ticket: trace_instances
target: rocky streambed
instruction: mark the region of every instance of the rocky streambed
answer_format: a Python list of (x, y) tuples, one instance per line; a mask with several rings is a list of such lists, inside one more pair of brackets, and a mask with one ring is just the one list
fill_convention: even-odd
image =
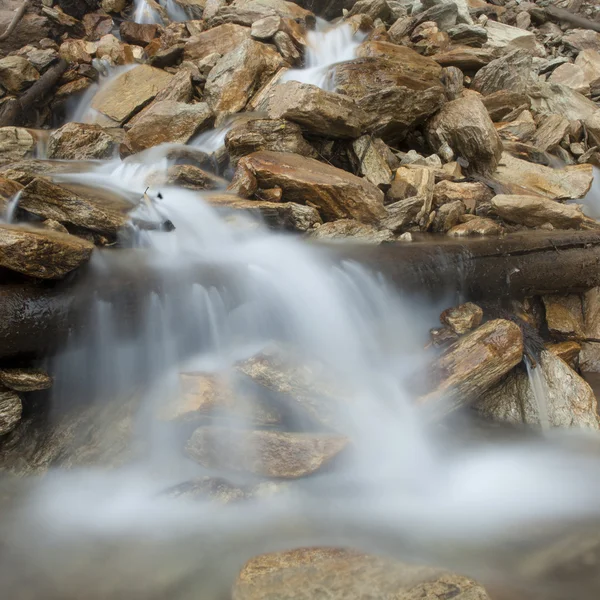
[[(598, 539), (574, 540), (560, 526), (590, 518), (586, 533), (595, 532), (594, 491), (578, 454), (557, 480), (558, 459), (530, 460), (529, 445), (482, 499), (524, 494), (512, 512), (474, 502), (462, 479), (444, 481), (421, 497), (430, 514), (444, 515), (453, 492), (459, 489), (450, 528), (402, 530), (403, 544), (389, 543), (375, 513), (387, 516), (393, 536), (396, 514), (372, 495), (387, 478), (428, 485), (460, 463), (449, 458), (432, 471), (421, 446), (470, 447), (473, 430), (481, 453), (502, 439), (539, 440), (563, 429), (580, 432), (594, 458), (600, 423), (596, 395), (586, 380), (600, 372), (600, 108), (600, 6), (586, 1), (382, 0), (138, 0), (9, 0), (0, 7), (0, 462), (3, 473), (0, 545), (14, 551), (0, 566), (0, 587), (14, 598), (75, 598), (84, 586), (92, 598), (143, 598), (388, 597), (403, 599), (595, 598)], [(172, 507), (213, 507), (183, 523), (167, 521), (173, 533), (141, 550), (129, 546), (152, 529), (140, 508), (138, 529), (118, 528), (99, 543), (87, 523), (107, 517), (86, 495), (70, 506), (87, 511), (86, 525), (26, 502), (23, 488), (42, 474), (99, 467), (131, 479)], [(245, 522), (209, 553), (197, 540), (213, 534), (224, 506), (264, 525), (264, 539)], [(81, 539), (80, 547), (44, 528), (54, 515)], [(118, 495), (119, 479), (103, 482), (97, 506)], [(264, 519), (265, 509), (291, 497), (281, 521)], [(467, 479), (487, 493), (488, 462)], [(521, 531), (508, 544), (490, 525)], [(363, 551), (436, 566), (419, 568)], [(153, 465), (143, 477), (126, 470), (140, 463)], [(42, 528), (42, 546), (32, 543), (31, 526)], [(397, 489), (382, 486), (378, 497), (396, 499)], [(58, 547), (53, 563), (40, 549), (48, 544)], [(486, 586), (449, 570), (480, 576)], [(545, 510), (528, 511), (531, 497)]]

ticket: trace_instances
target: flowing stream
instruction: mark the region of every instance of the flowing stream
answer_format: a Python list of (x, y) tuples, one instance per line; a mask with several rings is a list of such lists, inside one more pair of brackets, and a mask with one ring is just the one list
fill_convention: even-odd
[[(593, 438), (554, 435), (510, 443), (462, 444), (450, 439), (415, 406), (411, 375), (426, 363), (423, 336), (442, 308), (409, 301), (392, 291), (380, 277), (354, 263), (334, 261), (327, 251), (286, 235), (271, 233), (261, 223), (213, 209), (200, 194), (168, 186), (151, 187), (141, 202), (150, 174), (168, 169), (168, 148), (158, 147), (130, 160), (93, 165), (89, 172), (62, 175), (57, 180), (107, 189), (138, 205), (132, 216), (146, 222), (171, 222), (175, 230), (135, 228), (128, 249), (96, 251), (86, 278), (73, 293), (93, 295), (66, 345), (49, 366), (55, 378), (52, 407), (81, 402), (111, 405), (134, 395), (140, 400), (133, 424), (134, 456), (119, 467), (85, 466), (63, 470), (59, 456), (48, 476), (24, 480), (16, 497), (7, 493), (9, 506), (0, 522), (0, 541), (5, 558), (0, 562), (0, 589), (10, 598), (56, 600), (137, 598), (222, 600), (244, 561), (260, 552), (311, 545), (343, 545), (411, 561), (444, 566), (491, 581), (540, 586), (544, 599), (597, 598), (599, 586), (561, 588), (555, 581), (545, 585), (545, 554), (562, 535), (576, 533), (581, 526), (589, 536), (599, 535), (600, 462)], [(229, 469), (201, 467), (181, 452), (190, 431), (163, 423), (157, 416), (179, 393), (179, 373), (198, 372), (228, 378), (241, 396), (245, 383), (235, 380), (235, 363), (273, 348), (288, 349), (300, 364), (310, 364), (344, 399), (331, 409), (336, 431), (352, 439), (352, 450), (338, 468), (307, 479), (287, 483), (269, 497), (228, 505), (173, 497), (165, 492), (177, 484), (205, 477), (219, 478), (233, 485), (255, 485), (257, 480)], [(287, 76), (324, 85), (325, 66), (354, 56), (356, 40), (346, 28), (313, 34), (306, 70)], [(224, 426), (234, 433), (252, 422), (224, 419)], [(145, 2), (138, 2), (135, 19), (142, 23)]]

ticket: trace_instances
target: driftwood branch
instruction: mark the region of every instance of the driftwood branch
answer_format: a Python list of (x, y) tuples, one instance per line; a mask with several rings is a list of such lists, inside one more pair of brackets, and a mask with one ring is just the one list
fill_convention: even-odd
[(600, 33), (600, 23), (575, 14), (563, 9), (553, 6), (548, 6), (545, 10), (547, 15), (560, 21), (564, 21), (572, 24), (580, 28), (592, 30)]
[(6, 40), (10, 36), (17, 26), (21, 19), (25, 13), (30, 3), (30, 0), (24, 0), (22, 4), (16, 12), (12, 20), (5, 31), (5, 32), (0, 35), (0, 42)]

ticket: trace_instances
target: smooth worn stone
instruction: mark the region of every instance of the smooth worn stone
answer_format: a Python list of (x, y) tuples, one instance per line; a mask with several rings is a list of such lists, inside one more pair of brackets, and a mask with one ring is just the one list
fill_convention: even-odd
[(36, 142), (34, 138), (27, 129), (18, 127), (2, 127), (0, 130), (0, 164), (14, 162), (32, 155), (36, 147)]
[(333, 600), (364, 600), (368, 598), (385, 598), (397, 600), (491, 600), (484, 589), (474, 581), (463, 576), (445, 573), (435, 568), (405, 564), (390, 559), (346, 549), (316, 547), (298, 549), (256, 556), (246, 563), (238, 576), (232, 591), (232, 600), (263, 600), (267, 598), (283, 600), (313, 600), (320, 596)]
[(48, 140), (47, 154), (50, 159), (76, 160), (99, 159), (110, 159), (117, 153), (119, 141), (117, 137), (98, 125), (78, 123), (68, 123), (51, 133)]
[(473, 329), (481, 324), (483, 317), (483, 310), (474, 303), (468, 302), (458, 306), (450, 308), (442, 312), (440, 316), (441, 323), (446, 325), (452, 329), (456, 334), (462, 335)]
[(131, 152), (136, 153), (151, 147), (164, 143), (176, 143), (185, 144), (195, 135), (211, 126), (213, 121), (213, 114), (207, 103), (190, 104), (169, 100), (156, 102), (146, 111), (137, 118), (135, 122), (127, 132), (123, 143)]
[[(538, 407), (538, 402), (531, 381), (525, 369), (519, 368), (511, 373), (495, 387), (484, 392), (475, 404), (476, 410), (484, 416), (493, 420), (511, 423), (525, 423), (531, 425), (548, 425), (552, 427), (579, 427), (600, 430), (597, 411), (597, 402), (591, 387), (565, 362), (550, 352), (543, 350), (536, 368), (541, 370), (541, 376), (543, 383), (543, 396), (541, 400), (544, 404), (542, 416)], [(540, 422), (547, 419), (546, 423)]]
[(350, 138), (356, 138), (360, 136), (369, 117), (357, 105), (353, 99), (340, 94), (325, 91), (314, 85), (292, 81), (280, 84), (275, 90), (273, 96), (269, 99), (268, 114), (273, 119), (284, 119), (297, 123), (304, 129), (310, 133), (329, 137)]
[(308, 233), (308, 237), (312, 239), (325, 240), (346, 240), (350, 239), (353, 243), (362, 243), (379, 244), (394, 241), (394, 234), (389, 229), (379, 229), (372, 225), (361, 223), (358, 221), (350, 219), (341, 219), (317, 226)]
[(432, 365), (433, 388), (431, 392), (419, 399), (419, 403), (432, 409), (437, 414), (446, 414), (464, 405), (478, 400), (482, 393), (496, 383), (523, 359), (523, 337), (519, 326), (511, 321), (497, 319), (488, 322), (469, 333), (450, 346)]
[(493, 192), (484, 184), (480, 182), (455, 182), (448, 180), (443, 180), (436, 184), (433, 191), (433, 206), (437, 208), (449, 202), (462, 201), (469, 212), (473, 213), (478, 205), (482, 203), (487, 202), (493, 197)]
[(383, 203), (383, 192), (367, 181), (342, 170), (306, 157), (285, 153), (264, 151), (252, 154), (240, 160), (256, 177), (261, 188), (280, 187), (283, 191), (283, 200), (300, 203), (306, 203), (316, 207), (326, 221), (342, 218), (353, 218), (366, 223), (376, 222), (387, 215)]
[(531, 144), (543, 151), (552, 151), (557, 147), (568, 133), (570, 129), (570, 123), (566, 118), (559, 115), (551, 115), (542, 120), (540, 125), (531, 140)]
[(49, 230), (27, 228), (9, 225), (0, 225), (0, 266), (32, 277), (44, 279), (60, 279), (89, 260), (94, 246), (90, 243), (78, 237)]
[(448, 235), (454, 237), (483, 236), (496, 236), (502, 234), (502, 227), (497, 223), (491, 219), (482, 217), (478, 217), (455, 226), (448, 231)]
[(228, 115), (241, 111), (246, 105), (249, 99), (283, 64), (282, 56), (271, 47), (256, 41), (249, 39), (240, 44), (236, 49), (223, 56), (211, 71), (207, 79), (204, 94), (206, 101), (217, 115)]
[(291, 479), (305, 477), (319, 471), (330, 463), (348, 447), (349, 441), (346, 437), (333, 434), (290, 433), (264, 430), (248, 431), (205, 426), (197, 429), (186, 444), (186, 454), (204, 467), (245, 472), (264, 477)]
[(471, 95), (447, 103), (429, 122), (426, 131), (427, 137), (432, 148), (437, 149), (445, 142), (454, 151), (455, 155), (468, 162), (469, 170), (474, 172), (489, 173), (494, 171), (502, 153), (502, 143), (485, 107), (479, 98)]
[(221, 194), (217, 195), (212, 195), (204, 199), (216, 209), (223, 209), (230, 214), (238, 213), (247, 214), (258, 219), (266, 224), (270, 229), (304, 233), (322, 222), (318, 212), (315, 208), (292, 202), (247, 200), (231, 194)]
[(16, 428), (21, 420), (22, 414), (22, 403), (20, 397), (15, 392), (8, 390), (4, 390), (0, 388), (0, 436), (6, 435)]
[(127, 216), (121, 211), (97, 199), (85, 196), (81, 193), (77, 193), (65, 187), (57, 185), (43, 178), (35, 178), (23, 189), (19, 202), (19, 208), (45, 219), (52, 219), (64, 224), (68, 224), (84, 228), (97, 233), (114, 236), (127, 222)]
[(122, 124), (147, 104), (162, 90), (169, 86), (173, 78), (171, 74), (159, 69), (146, 65), (139, 65), (119, 76), (98, 92), (91, 103), (91, 107), (105, 115), (118, 124)]
[(516, 50), (497, 59), (493, 60), (478, 71), (473, 79), (470, 89), (477, 91), (485, 96), (503, 90), (507, 90), (516, 93), (524, 93), (532, 81), (532, 58), (531, 54), (523, 50)]
[(466, 211), (464, 203), (458, 200), (443, 205), (437, 209), (433, 214), (435, 215), (431, 223), (431, 230), (435, 233), (445, 233), (460, 223), (462, 217)]
[(283, 119), (256, 119), (258, 120), (242, 121), (234, 124), (225, 137), (225, 145), (230, 156), (230, 160), (235, 164), (242, 157), (257, 151), (266, 150), (278, 152), (288, 152), (316, 158), (317, 154), (314, 148), (304, 139), (300, 126)]
[(2, 368), (0, 371), (0, 384), (9, 389), (20, 392), (28, 392), (47, 389), (52, 386), (53, 380), (47, 373), (39, 369), (11, 368)]
[(551, 334), (561, 336), (581, 338), (585, 336), (586, 330), (586, 325), (584, 322), (582, 300), (580, 296), (576, 294), (569, 294), (567, 295), (546, 295), (542, 296), (546, 317), (546, 323)]
[(600, 229), (600, 225), (593, 220), (583, 214), (579, 205), (564, 204), (539, 196), (509, 195), (497, 195), (490, 201), (493, 213), (506, 221), (530, 227), (538, 227), (547, 223), (558, 229), (578, 229), (586, 226)]
[(516, 158), (504, 151), (493, 176), (494, 180), (502, 185), (513, 194), (520, 195), (534, 195), (543, 196), (552, 200), (561, 200), (583, 198), (587, 194), (591, 187), (593, 179), (593, 170), (592, 165), (575, 165), (555, 169)]
[(184, 56), (185, 60), (197, 60), (202, 59), (212, 54), (217, 53), (223, 56), (239, 47), (244, 41), (250, 38), (251, 32), (250, 28), (234, 24), (225, 24), (210, 29), (190, 38), (186, 44), (184, 50)]
[(10, 92), (17, 94), (23, 91), (39, 79), (40, 75), (36, 68), (26, 59), (20, 56), (8, 56), (0, 60), (0, 85)]

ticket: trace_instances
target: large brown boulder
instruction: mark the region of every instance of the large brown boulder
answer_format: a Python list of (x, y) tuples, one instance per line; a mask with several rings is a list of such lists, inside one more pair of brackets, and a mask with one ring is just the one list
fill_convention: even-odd
[(343, 218), (352, 218), (362, 222), (377, 222), (387, 214), (383, 204), (384, 195), (376, 186), (345, 171), (312, 159), (292, 154), (266, 151), (254, 153), (240, 160), (237, 169), (244, 168), (254, 174), (260, 187), (264, 189), (279, 187), (283, 192), (283, 200), (316, 206), (325, 220), (333, 220)]
[(209, 127), (213, 121), (213, 114), (209, 107), (206, 103), (189, 104), (170, 100), (166, 100), (155, 103), (139, 117), (128, 131), (125, 137), (124, 144), (131, 152), (136, 153), (151, 147), (167, 142), (185, 144), (196, 134)]
[(118, 125), (122, 124), (152, 100), (158, 93), (169, 85), (174, 76), (162, 70), (146, 65), (139, 65), (119, 76), (98, 92), (91, 103), (91, 107), (106, 116)]
[(33, 136), (27, 129), (19, 127), (0, 127), (0, 164), (14, 162), (26, 157), (31, 156), (36, 146), (36, 142)]
[(218, 116), (232, 114), (238, 112), (244, 108), (251, 97), (283, 64), (283, 60), (280, 54), (271, 46), (249, 39), (240, 44), (237, 48), (222, 57), (211, 71), (207, 79), (205, 89), (205, 98), (209, 105)]
[(67, 234), (45, 229), (30, 229), (8, 225), (0, 225), (0, 266), (29, 276), (44, 279), (59, 279), (89, 260), (94, 246), (90, 243), (78, 237)]
[(326, 91), (314, 85), (292, 81), (278, 85), (269, 101), (268, 112), (270, 117), (276, 119), (286, 119), (299, 124), (308, 132), (329, 137), (350, 138), (356, 138), (360, 136), (368, 120), (367, 114), (359, 108), (354, 100), (344, 95)]
[(16, 94), (21, 92), (40, 78), (39, 73), (29, 61), (21, 56), (10, 56), (0, 59), (0, 84), (8, 91)]
[(250, 38), (250, 28), (234, 24), (224, 24), (207, 30), (197, 35), (191, 37), (187, 42), (184, 49), (184, 60), (199, 60), (204, 58), (211, 54), (216, 53), (224, 55), (236, 49), (241, 43)]
[(107, 159), (113, 157), (117, 152), (119, 141), (113, 129), (110, 133), (106, 129), (97, 125), (78, 123), (69, 123), (50, 133), (47, 150), (48, 158), (77, 160), (94, 159)]
[(283, 0), (235, 0), (228, 4), (223, 4), (209, 21), (212, 26), (224, 23), (235, 23), (241, 25), (250, 26), (255, 22), (266, 17), (277, 16), (288, 19), (292, 19), (306, 27), (312, 28), (315, 24), (316, 20), (314, 14), (310, 11), (302, 8), (297, 4)]
[(532, 70), (532, 64), (533, 58), (529, 52), (522, 50), (516, 50), (512, 52), (492, 61), (477, 72), (470, 88), (484, 95), (488, 95), (501, 90), (507, 90), (514, 93), (524, 93), (533, 79)]
[(489, 116), (488, 112), (480, 99), (470, 94), (446, 104), (428, 123), (426, 132), (428, 140), (434, 150), (438, 150), (446, 142), (457, 156), (467, 161), (469, 170), (474, 172), (489, 173), (494, 171), (502, 154), (502, 142)]

